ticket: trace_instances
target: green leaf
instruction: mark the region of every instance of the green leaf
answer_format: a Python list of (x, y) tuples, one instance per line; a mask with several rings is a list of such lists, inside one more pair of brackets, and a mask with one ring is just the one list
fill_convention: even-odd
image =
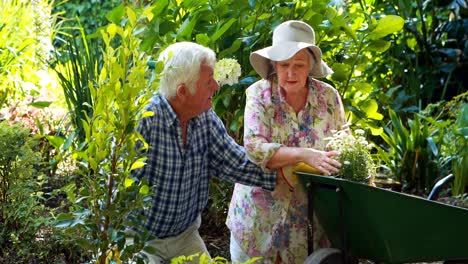
[(116, 24), (119, 24), (125, 14), (125, 9), (124, 5), (119, 5), (107, 14), (106, 17), (108, 20)]
[(196, 35), (195, 39), (197, 42), (198, 43), (204, 46), (209, 46), (211, 42), (210, 36), (209, 38), (206, 34), (197, 34), (197, 37)]
[(76, 219), (72, 220), (62, 220), (57, 222), (55, 226), (59, 228), (73, 227), (77, 225), (84, 225), (84, 221), (80, 219)]
[(70, 214), (66, 213), (61, 213), (57, 215), (56, 220), (72, 220), (73, 218), (74, 217)]
[(204, 46), (209, 46), (209, 45), (211, 42), (210, 36), (209, 38), (206, 34), (197, 34), (196, 37), (196, 42)]
[(342, 82), (346, 80), (347, 80), (349, 73), (350, 69), (349, 65), (341, 63), (336, 63), (333, 65), (333, 69), (334, 73), (332, 75), (332, 79), (338, 82)]
[(212, 41), (214, 42), (222, 36), (237, 20), (236, 18), (232, 18), (227, 22), (218, 30), (212, 35), (211, 40)]
[(128, 6), (126, 8), (128, 18), (132, 26), (136, 24), (136, 22), (137, 18), (134, 10)]
[(125, 178), (124, 186), (127, 188), (131, 186), (135, 181), (131, 178), (127, 177), (128, 178)]
[(139, 193), (143, 195), (147, 195), (149, 193), (149, 189), (148, 185), (145, 185), (141, 186), (141, 187), (139, 191)]
[(133, 163), (130, 169), (131, 170), (139, 169), (145, 166), (146, 163), (142, 161), (137, 161)]
[(379, 113), (378, 112), (378, 105), (376, 100), (372, 99), (361, 102), (359, 105), (362, 111), (363, 111), (366, 113), (366, 117), (370, 119), (378, 120), (382, 120), (383, 119), (383, 115)]
[(30, 106), (38, 108), (39, 108), (43, 109), (41, 108), (49, 107), (52, 102), (44, 101), (39, 101), (35, 102), (31, 102), (29, 105)]
[(152, 7), (152, 12), (155, 17), (156, 17), (165, 9), (168, 4), (168, 0), (157, 0), (159, 1), (154, 1), (154, 3)]
[(240, 49), (242, 42), (241, 40), (237, 39), (236, 39), (230, 47), (224, 50), (219, 53), (219, 58), (223, 58), (227, 56), (232, 54), (236, 52)]
[(72, 144), (74, 139), (75, 139), (76, 135), (75, 131), (72, 131), (68, 137), (66, 139), (63, 145), (62, 146), (62, 150), (68, 150)]
[(325, 13), (325, 17), (329, 20), (333, 20), (338, 14), (337, 10), (334, 8), (330, 6), (328, 6)]
[(372, 135), (374, 136), (378, 136), (383, 134), (384, 130), (383, 127), (378, 126), (370, 122), (367, 122), (366, 125), (370, 130)]
[(356, 34), (352, 28), (345, 24), (344, 23), (341, 27), (342, 30), (344, 31), (346, 35), (350, 37), (355, 41), (357, 41), (357, 37)]
[(373, 40), (369, 42), (368, 47), (369, 50), (374, 51), (380, 52), (384, 52), (391, 46), (391, 42), (380, 39), (376, 39), (378, 40)]
[(231, 101), (231, 97), (230, 96), (226, 96), (226, 94), (222, 99), (223, 106), (227, 108), (229, 107)]
[(365, 82), (354, 82), (356, 83), (352, 83), (352, 87), (357, 91), (358, 91), (363, 95), (367, 95), (373, 92), (374, 91), (374, 87), (370, 84)]
[(393, 15), (388, 15), (379, 20), (376, 28), (369, 34), (369, 38), (372, 40), (379, 39), (384, 37), (388, 35), (399, 31), (403, 28), (404, 24), (404, 19), (399, 16)]
[(433, 138), (431, 137), (430, 137), (426, 138), (426, 139), (431, 150), (434, 156), (437, 157), (438, 155), (438, 149), (436, 143), (435, 143)]
[(63, 145), (64, 141), (64, 139), (62, 137), (58, 136), (45, 136), (45, 137), (48, 141), (54, 148), (58, 149)]
[(188, 17), (183, 23), (179, 29), (177, 33), (177, 38), (189, 37), (192, 33), (194, 27), (197, 22), (198, 18), (195, 14), (194, 16)]

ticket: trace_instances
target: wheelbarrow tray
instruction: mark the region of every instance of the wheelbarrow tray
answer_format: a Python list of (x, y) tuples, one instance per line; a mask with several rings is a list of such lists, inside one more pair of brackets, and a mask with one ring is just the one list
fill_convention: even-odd
[(348, 256), (380, 262), (393, 263), (452, 260), (468, 260), (468, 209), (453, 206), (389, 190), (331, 177), (327, 177), (308, 173), (296, 172), (301, 182), (309, 191), (309, 202), (323, 227), (333, 247), (344, 250)]

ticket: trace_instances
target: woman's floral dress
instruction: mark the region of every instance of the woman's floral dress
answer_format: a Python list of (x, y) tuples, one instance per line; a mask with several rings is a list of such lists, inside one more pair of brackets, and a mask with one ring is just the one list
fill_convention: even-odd
[[(305, 107), (296, 115), (292, 107), (285, 101), (282, 90), (278, 87), (276, 79), (259, 81), (250, 86), (247, 90), (247, 99), (245, 111), (245, 119), (244, 142), (246, 150), (250, 159), (266, 170), (266, 165), (277, 149), (281, 146), (311, 147), (317, 149), (324, 150), (327, 142), (323, 139), (330, 136), (333, 130), (340, 130), (346, 121), (343, 106), (338, 92), (330, 85), (309, 77), (309, 91)], [(252, 257), (259, 256), (273, 262), (278, 253), (281, 258), (281, 263), (303, 263), (307, 257), (307, 201), (303, 188), (297, 188), (291, 191), (282, 178), (278, 176), (276, 189), (272, 192), (266, 191), (259, 187), (251, 187), (236, 183), (228, 215), (227, 224), (236, 240), (245, 253)], [(319, 245), (320, 234), (314, 237), (314, 244)]]

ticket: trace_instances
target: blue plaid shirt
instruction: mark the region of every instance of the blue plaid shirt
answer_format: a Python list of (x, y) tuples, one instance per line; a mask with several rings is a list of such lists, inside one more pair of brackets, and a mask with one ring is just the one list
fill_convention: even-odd
[(155, 112), (153, 116), (144, 118), (139, 125), (138, 130), (149, 145), (147, 164), (142, 168), (135, 171), (134, 175), (139, 179), (146, 177), (152, 187), (153, 207), (149, 210), (144, 212), (147, 218), (146, 227), (154, 235), (159, 238), (164, 238), (179, 235), (184, 231), (195, 221), (207, 204), (209, 192), (209, 180), (211, 176), (248, 185), (260, 186), (268, 190), (273, 190), (276, 183), (276, 173), (263, 172), (262, 170), (247, 159), (244, 149), (235, 142), (228, 134), (222, 122), (212, 109), (189, 121), (187, 125), (187, 135), (185, 149), (182, 140), (182, 130), (176, 114), (164, 97), (156, 95), (146, 109)]

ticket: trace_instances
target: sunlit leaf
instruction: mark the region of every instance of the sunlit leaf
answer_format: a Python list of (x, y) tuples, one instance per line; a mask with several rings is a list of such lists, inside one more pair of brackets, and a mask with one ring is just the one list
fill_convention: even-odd
[(338, 82), (342, 82), (348, 79), (350, 69), (349, 65), (348, 65), (341, 63), (336, 63), (333, 65), (333, 69), (334, 73), (332, 75), (332, 79)]
[(191, 35), (196, 24), (198, 20), (198, 18), (196, 15), (192, 15), (194, 16), (187, 17), (180, 27), (177, 33), (177, 37), (181, 38), (190, 36)]
[(106, 18), (112, 22), (116, 24), (119, 24), (125, 14), (125, 9), (124, 5), (119, 5), (106, 15)]
[(65, 140), (64, 141), (63, 137), (57, 136), (48, 136), (48, 135), (44, 137), (48, 140), (48, 141), (54, 148), (59, 149), (63, 144)]
[(126, 9), (128, 18), (131, 24), (131, 25), (135, 25), (136, 23), (136, 15), (135, 11), (130, 7), (128, 5)]
[(127, 177), (128, 178), (125, 178), (124, 186), (127, 188), (131, 186), (134, 182), (135, 181), (131, 178)]
[(360, 103), (361, 110), (365, 112), (368, 119), (381, 120), (383, 119), (383, 115), (379, 113), (378, 112), (378, 105), (376, 100), (372, 99), (368, 100), (367, 100)]
[(379, 20), (376, 28), (368, 35), (371, 40), (375, 39), (379, 39), (384, 37), (388, 35), (399, 31), (403, 29), (404, 23), (404, 19), (399, 16), (393, 15), (389, 15), (384, 17)]
[(148, 117), (154, 116), (156, 114), (152, 111), (145, 111), (142, 116), (143, 118)]
[(357, 37), (355, 32), (352, 28), (345, 24), (344, 23), (341, 27), (341, 28), (346, 34), (347, 35), (353, 39), (353, 40), (357, 41)]
[(137, 161), (133, 163), (130, 169), (131, 170), (139, 169), (145, 166), (146, 163), (142, 161)]
[(148, 185), (144, 185), (142, 186), (141, 187), (139, 191), (141, 193), (139, 194), (146, 195), (149, 193), (149, 189)]
[(32, 102), (28, 105), (30, 106), (38, 108), (45, 108), (50, 106), (52, 102), (44, 101), (35, 101), (37, 102)]
[(369, 50), (380, 52), (385, 52), (391, 46), (391, 42), (380, 39), (376, 39), (378, 40), (373, 40), (369, 42), (368, 46)]
[(210, 37), (209, 37), (205, 34), (197, 34), (196, 37), (196, 42), (204, 46), (208, 46), (209, 45), (211, 41)]

